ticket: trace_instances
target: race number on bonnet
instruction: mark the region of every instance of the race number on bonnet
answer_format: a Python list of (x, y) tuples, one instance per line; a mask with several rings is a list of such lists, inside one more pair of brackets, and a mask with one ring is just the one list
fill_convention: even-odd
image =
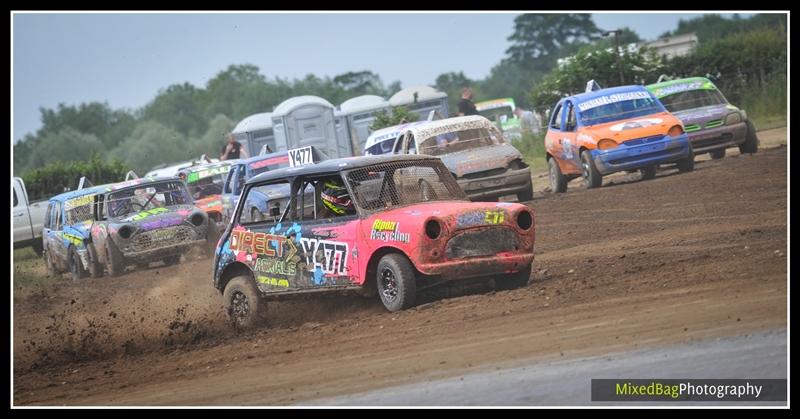
[(296, 149), (292, 149), (288, 151), (290, 167), (305, 165), (314, 163), (313, 159), (312, 150), (311, 146), (308, 146)]

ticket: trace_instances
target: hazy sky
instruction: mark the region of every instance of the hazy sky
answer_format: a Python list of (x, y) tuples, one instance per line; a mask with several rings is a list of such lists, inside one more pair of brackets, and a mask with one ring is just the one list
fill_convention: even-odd
[[(171, 84), (189, 82), (201, 88), (213, 76), (231, 64), (253, 63), (268, 77), (299, 78), (309, 73), (321, 76), (333, 76), (349, 71), (370, 70), (380, 75), (385, 84), (398, 80), (406, 87), (417, 84), (431, 84), (442, 72), (463, 70), (467, 78), (482, 79), (503, 58), (517, 13), (459, 13), (265, 14), (122, 14), (13, 14), (13, 135), (15, 140), (40, 128), (40, 107), (55, 108), (58, 103), (73, 104), (92, 101), (106, 101), (114, 108), (139, 108), (155, 97), (158, 90)], [(645, 39), (653, 39), (665, 31), (675, 29), (680, 18), (689, 19), (699, 14), (674, 13), (664, 14), (597, 13), (592, 16), (599, 28), (606, 29), (629, 26)]]

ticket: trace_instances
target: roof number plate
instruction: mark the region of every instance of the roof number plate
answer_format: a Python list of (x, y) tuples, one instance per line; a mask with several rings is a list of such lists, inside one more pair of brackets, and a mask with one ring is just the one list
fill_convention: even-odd
[(311, 146), (302, 147), (302, 148), (292, 149), (288, 151), (290, 167), (302, 166), (303, 165), (314, 164)]

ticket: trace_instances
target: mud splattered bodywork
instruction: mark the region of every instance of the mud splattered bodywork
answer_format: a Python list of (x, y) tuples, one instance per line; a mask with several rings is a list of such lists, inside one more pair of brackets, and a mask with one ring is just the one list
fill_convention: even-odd
[(232, 163), (231, 161), (222, 161), (224, 162), (213, 163), (195, 166), (182, 170), (179, 175), (186, 183), (195, 206), (201, 209), (217, 224), (220, 229), (224, 228), (223, 219), (223, 203), (222, 199), (223, 185)]
[(383, 256), (392, 253), (403, 255), (421, 276), (450, 280), (508, 274), (528, 270), (533, 262), (534, 230), (533, 214), (527, 206), (513, 203), (470, 203), (440, 159), (423, 156), (376, 156), (331, 160), (306, 168), (285, 169), (265, 177), (260, 176), (250, 181), (242, 196), (246, 196), (251, 188), (285, 179), (292, 183), (292, 201), (298, 198), (297, 193), (307, 181), (332, 175), (341, 176), (357, 209), (354, 214), (328, 218), (287, 210), (279, 223), (262, 222), (240, 223), (242, 204), (237, 209), (232, 225), (223, 235), (216, 251), (214, 284), (221, 292), (232, 277), (245, 274), (253, 279), (263, 296), (331, 289), (350, 288), (362, 289), (374, 282), (376, 262)]
[(506, 142), (501, 132), (487, 119), (481, 116), (466, 116), (404, 126), (401, 136), (397, 138), (393, 151), (400, 154), (418, 154), (435, 156), (441, 159), (471, 200), (491, 200), (506, 195), (517, 194), (520, 200), (529, 200), (533, 198), (531, 175), (528, 165), (523, 161), (521, 153), (514, 147)]
[(73, 252), (78, 256), (82, 270), (88, 270), (90, 265), (91, 228), (93, 224), (93, 205), (95, 196), (103, 191), (104, 187), (92, 187), (58, 195), (50, 199), (42, 236), (45, 260), (58, 272), (66, 272), (72, 270), (71, 263), (76, 262), (70, 259)]
[(209, 232), (209, 218), (205, 212), (194, 206), (183, 182), (176, 178), (139, 179), (110, 187), (97, 198), (97, 219), (91, 229), (92, 240), (95, 245), (101, 263), (108, 264), (111, 250), (120, 252), (124, 263), (147, 263), (181, 255), (196, 247), (206, 246)]

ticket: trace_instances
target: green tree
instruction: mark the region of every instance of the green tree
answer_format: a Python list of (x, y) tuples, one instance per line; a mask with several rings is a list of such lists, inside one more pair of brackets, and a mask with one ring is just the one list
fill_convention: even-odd
[(349, 72), (335, 76), (332, 81), (336, 86), (345, 91), (352, 97), (369, 94), (384, 96), (386, 93), (381, 80), (379, 76), (373, 72), (364, 70), (365, 71)]
[(398, 106), (400, 107), (393, 108), (391, 112), (383, 111), (378, 112), (374, 121), (370, 126), (370, 130), (375, 131), (387, 127), (398, 125), (402, 123), (413, 122), (419, 120), (419, 114), (409, 111), (405, 106)]
[(236, 123), (226, 116), (218, 113), (209, 123), (208, 129), (202, 137), (195, 141), (191, 142), (192, 151), (192, 156), (200, 156), (204, 154), (212, 158), (218, 158), (220, 150), (226, 139), (226, 134), (230, 133)]
[(94, 153), (104, 153), (105, 149), (101, 141), (93, 134), (84, 134), (71, 127), (67, 126), (56, 132), (51, 132), (44, 135), (38, 142), (30, 155), (27, 165), (23, 168), (37, 168), (58, 161), (66, 162), (81, 161), (88, 159)]
[(572, 44), (585, 43), (597, 38), (600, 32), (591, 18), (591, 14), (523, 14), (516, 17), (514, 21), (514, 32), (507, 38), (512, 44), (506, 51), (509, 60), (523, 64), (528, 68), (536, 61), (538, 69), (545, 69), (555, 63), (555, 59), (565, 46)]
[(207, 95), (205, 90), (197, 88), (189, 83), (171, 85), (165, 90), (160, 91), (153, 101), (144, 106), (144, 119), (156, 121), (166, 126), (174, 129), (185, 136), (200, 135), (207, 130), (207, 119), (204, 112)]
[(158, 164), (177, 162), (199, 157), (193, 154), (194, 148), (188, 145), (185, 136), (176, 130), (155, 121), (144, 121), (137, 126), (130, 136), (111, 152), (111, 156), (120, 160), (135, 170), (138, 174), (142, 175)]
[[(592, 46), (587, 46), (579, 51), (576, 55), (562, 62), (557, 69), (547, 76), (536, 86), (530, 92), (529, 99), (536, 109), (540, 111), (551, 107), (562, 97), (584, 92), (588, 80), (594, 80), (604, 88), (611, 87), (619, 85), (619, 76), (617, 64), (617, 55), (615, 51), (606, 49), (597, 50)], [(653, 83), (665, 67), (661, 58), (651, 49), (643, 48), (637, 51), (625, 51), (622, 56), (623, 72), (626, 82), (636, 84)]]

